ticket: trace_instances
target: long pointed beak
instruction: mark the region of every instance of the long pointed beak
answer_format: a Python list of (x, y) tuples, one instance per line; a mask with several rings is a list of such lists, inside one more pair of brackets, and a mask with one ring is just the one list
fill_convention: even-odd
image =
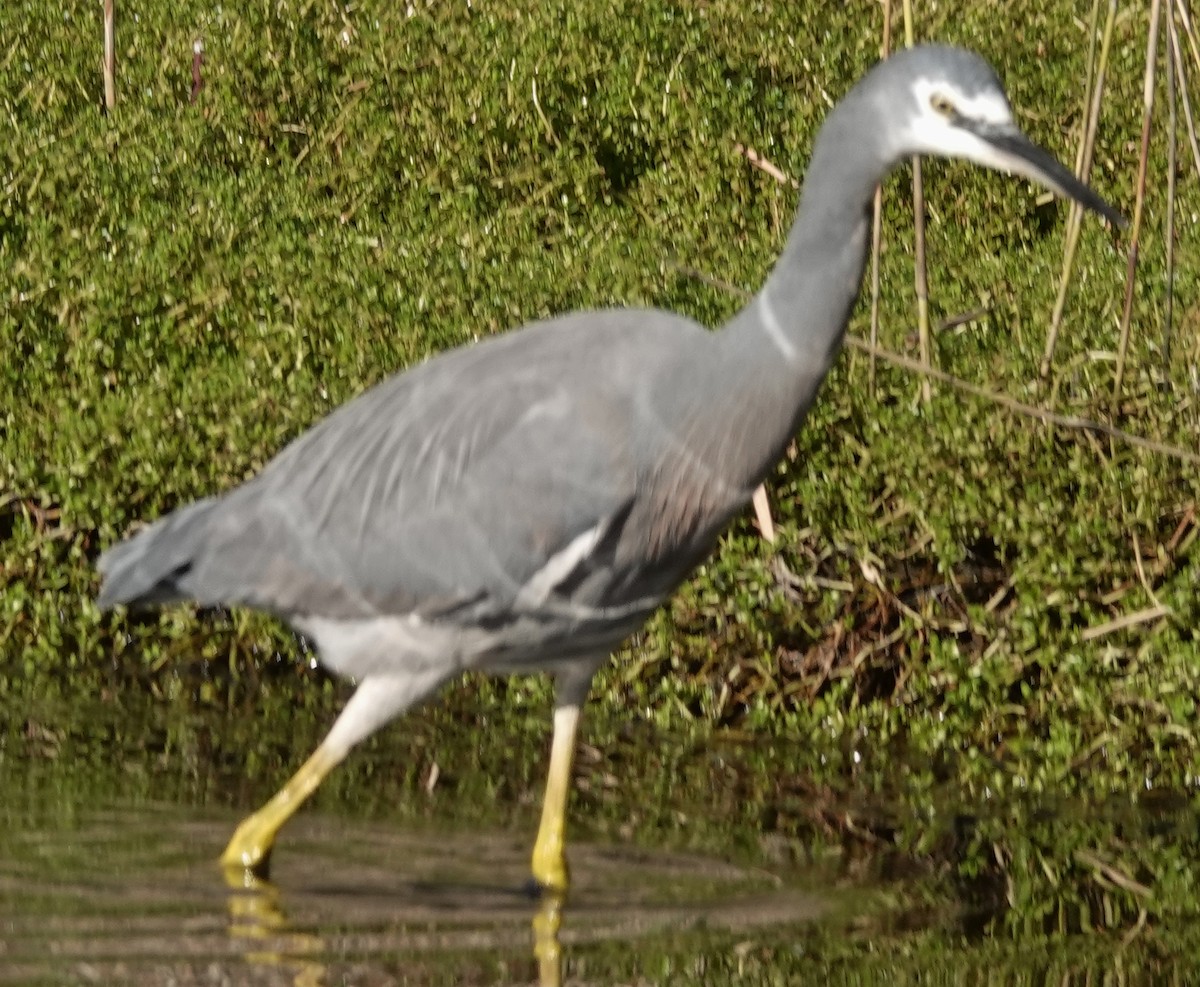
[(1126, 228), (1127, 220), (1099, 195), (1047, 152), (1031, 141), (1016, 127), (989, 125), (963, 119), (959, 123), (990, 146), (997, 154), (998, 160), (1007, 170), (1024, 176), (1044, 185), (1060, 195), (1071, 198), (1105, 218), (1117, 228)]

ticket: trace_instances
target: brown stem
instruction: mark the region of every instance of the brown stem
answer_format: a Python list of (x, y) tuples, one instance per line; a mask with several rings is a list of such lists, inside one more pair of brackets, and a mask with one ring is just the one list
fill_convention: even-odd
[(114, 109), (116, 96), (115, 87), (115, 15), (114, 6), (115, 0), (104, 0), (103, 25), (103, 73), (105, 108), (109, 113)]
[(1173, 317), (1173, 302), (1175, 278), (1175, 208), (1177, 172), (1177, 107), (1176, 84), (1177, 77), (1172, 52), (1178, 41), (1170, 3), (1163, 8), (1163, 16), (1166, 29), (1166, 76), (1168, 105), (1166, 231), (1165, 235), (1166, 291), (1162, 352), (1164, 370), (1169, 367)]
[(193, 42), (192, 82), (189, 102), (194, 103), (204, 86), (204, 80), (202, 76), (202, 67), (204, 62), (203, 47), (203, 41), (200, 37)]
[(1131, 227), (1123, 309), (1120, 326), (1120, 333), (1111, 405), (1116, 410), (1123, 383), (1130, 333), (1141, 223), (1142, 219), (1148, 167), (1158, 35), (1160, 0), (1152, 0), (1150, 13), (1143, 96), (1144, 109), (1134, 214)]
[[(928, 367), (932, 366), (928, 305), (928, 289), (926, 257), (925, 213), (921, 161), (914, 157), (912, 164), (914, 224), (914, 280), (917, 303), (917, 318), (921, 362)], [(904, 0), (903, 6), (906, 46), (911, 48), (914, 43), (914, 20), (911, 0)], [(921, 380), (921, 394), (923, 402), (928, 403), (932, 396), (930, 378), (926, 376)]]
[[(871, 272), (870, 338), (873, 347), (878, 345), (880, 283), (880, 263), (882, 232), (882, 187), (878, 186), (875, 191), (873, 202), (872, 225)], [(891, 36), (891, 0), (883, 0), (883, 25), (880, 52), (881, 58), (886, 58), (890, 52)], [(868, 371), (868, 387), (870, 396), (874, 398), (876, 390), (875, 385), (877, 362), (874, 352), (869, 356)]]
[[(1110, 0), (1099, 56), (1095, 58), (1095, 23), (1098, 18), (1098, 0), (1093, 9), (1087, 74), (1090, 88), (1085, 100), (1087, 111), (1087, 121), (1076, 161), (1076, 172), (1085, 183), (1090, 173), (1100, 113), (1104, 82), (1117, 10), (1116, 0)], [(1075, 255), (1082, 225), (1083, 209), (1077, 202), (1072, 201), (1069, 212), (1060, 282), (1049, 325), (1045, 349), (1039, 369), (1039, 377), (1044, 380), (1049, 376), (1073, 272)], [(1096, 82), (1092, 86), (1093, 62)]]

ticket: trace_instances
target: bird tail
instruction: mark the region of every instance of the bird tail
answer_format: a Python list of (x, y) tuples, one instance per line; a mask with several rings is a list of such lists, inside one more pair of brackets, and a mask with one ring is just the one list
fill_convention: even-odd
[(103, 578), (97, 602), (102, 609), (116, 604), (145, 605), (192, 599), (187, 584), (187, 577), (198, 555), (210, 539), (210, 524), (218, 498), (209, 498), (194, 503), (159, 520), (130, 539), (112, 547), (100, 556), (96, 566)]

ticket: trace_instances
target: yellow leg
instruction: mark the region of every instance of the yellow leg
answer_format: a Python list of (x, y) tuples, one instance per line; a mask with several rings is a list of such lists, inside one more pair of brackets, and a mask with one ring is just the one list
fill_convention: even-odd
[(221, 865), (228, 870), (246, 870), (262, 876), (266, 876), (271, 852), (278, 832), (341, 759), (330, 752), (324, 742), (269, 802), (239, 825), (221, 858)]
[(544, 889), (562, 894), (567, 890), (569, 881), (565, 857), (565, 818), (572, 777), (572, 769), (580, 711), (580, 705), (561, 705), (555, 710), (551, 753), (541, 821), (532, 857), (532, 872), (537, 883)]
[(267, 876), (270, 855), (278, 832), (329, 773), (357, 743), (416, 702), (433, 692), (445, 679), (441, 668), (416, 674), (405, 672), (390, 676), (384, 675), (364, 678), (328, 734), (312, 755), (274, 797), (258, 811), (243, 821), (234, 834), (221, 859), (226, 870), (240, 874), (251, 873), (260, 877)]

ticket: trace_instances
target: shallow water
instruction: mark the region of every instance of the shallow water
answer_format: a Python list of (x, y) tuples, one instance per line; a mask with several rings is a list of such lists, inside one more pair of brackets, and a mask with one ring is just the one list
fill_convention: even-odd
[[(119, 705), (84, 709), (69, 702), (12, 719), (0, 739), (0, 985), (151, 984), (178, 985), (550, 984), (534, 957), (532, 922), (545, 909), (525, 892), (544, 753), (541, 730), (484, 728), (496, 756), (480, 768), (480, 750), (461, 756), (449, 746), (453, 737), (472, 736), (446, 717), (482, 723), (487, 711), (433, 712), (354, 754), (282, 834), (272, 861), (272, 882), (229, 883), (215, 862), (239, 819), (287, 775), (282, 759), (301, 757), (323, 730), (327, 709), (247, 718), (124, 696)], [(734, 765), (739, 750), (633, 731), (591, 766), (585, 750), (567, 840), (573, 884), (560, 929), (565, 984), (1013, 983), (1190, 982), (1199, 974), (1200, 930), (1184, 926), (1084, 935), (980, 933), (989, 918), (950, 867), (874, 835), (851, 843), (828, 822), (846, 810), (830, 806), (803, 837), (796, 821), (812, 810), (812, 788), (779, 763)], [(1195, 807), (1181, 803), (1120, 818), (1120, 838), (1190, 846), (1197, 832)], [(430, 763), (436, 737), (444, 774), (433, 795), (424, 791), (416, 750)], [(1049, 821), (1050, 831), (1078, 835), (1102, 817), (1075, 812)], [(1053, 867), (1079, 850), (1048, 851), (1045, 839), (1035, 847)], [(1042, 902), (1021, 905), (1035, 916)]]
[[(523, 889), (529, 862), (525, 834), (417, 832), (308, 814), (290, 826), (273, 862), (273, 882), (230, 888), (214, 863), (236, 820), (175, 805), (139, 804), (82, 811), (69, 826), (6, 830), (0, 846), (0, 984), (140, 983), (390, 983), (395, 975), (473, 972), (476, 983), (527, 981), (532, 975), (530, 922), (537, 905)], [(694, 855), (580, 844), (570, 847), (575, 884), (561, 938), (565, 948), (602, 940), (635, 944), (641, 939), (697, 927), (736, 931), (792, 925), (819, 917), (828, 905), (824, 897), (797, 889), (777, 875)]]

